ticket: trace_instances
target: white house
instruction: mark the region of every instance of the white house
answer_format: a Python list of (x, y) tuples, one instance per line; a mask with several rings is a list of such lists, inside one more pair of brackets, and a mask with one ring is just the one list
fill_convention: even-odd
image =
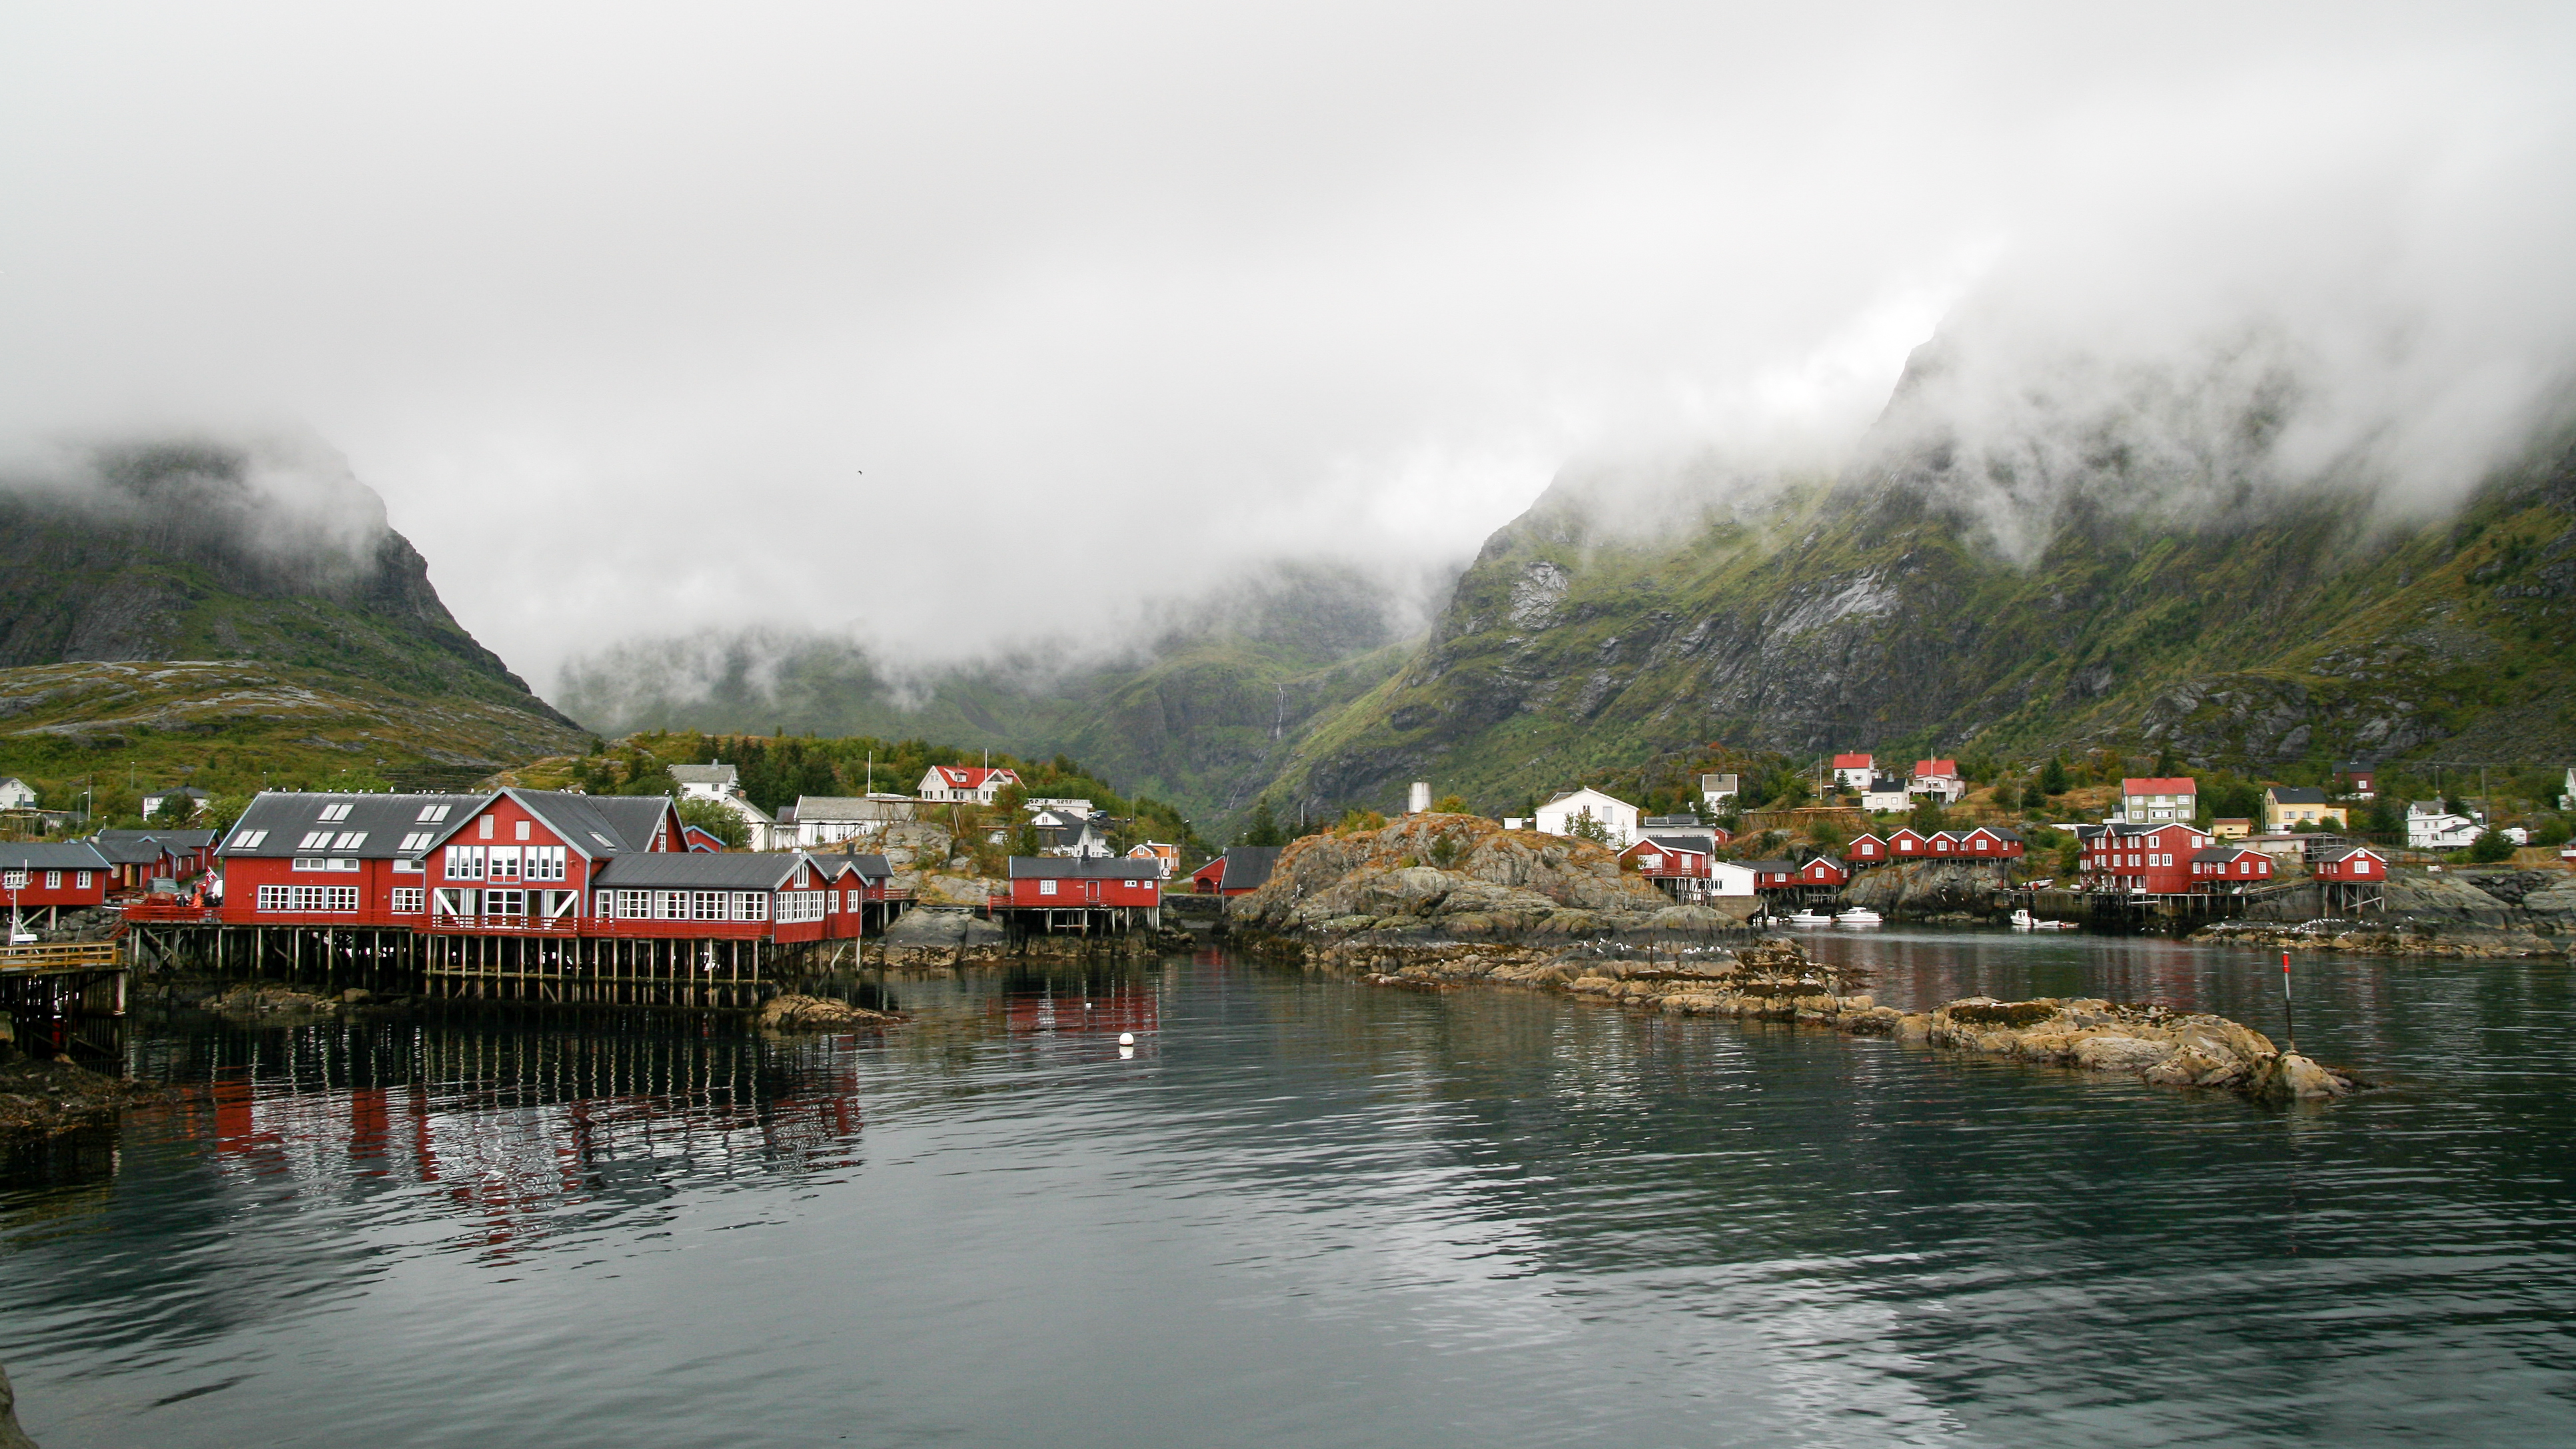
[(1719, 861), (1711, 863), (1707, 877), (1695, 883), (1699, 896), (1750, 897), (1755, 894), (1755, 872), (1748, 866), (1736, 862)]
[(919, 798), (928, 801), (992, 805), (1002, 788), (1022, 782), (1010, 768), (988, 768), (973, 766), (932, 766), (925, 774), (917, 791)]
[(748, 800), (739, 787), (737, 770), (734, 766), (712, 762), (705, 766), (677, 765), (667, 767), (681, 798), (709, 800), (724, 805), (743, 820), (749, 831), (748, 845), (753, 852), (779, 849), (795, 843), (793, 832), (780, 830), (777, 820)]
[(38, 798), (37, 791), (15, 776), (0, 780), (0, 809), (20, 809), (35, 808)]
[[(1705, 805), (1713, 813), (1723, 813), (1723, 802), (1737, 798), (1740, 792), (1738, 777), (1735, 773), (1707, 773), (1699, 775), (1699, 783)], [(2576, 789), (2576, 783), (2571, 783), (2571, 789)]]
[(878, 835), (887, 824), (914, 819), (915, 802), (908, 797), (886, 794), (857, 797), (801, 796), (794, 810), (796, 845), (812, 848)]
[(2473, 817), (2445, 812), (2438, 802), (2411, 802), (2407, 817), (2407, 843), (2410, 849), (2431, 850), (2463, 849), (2473, 843), (2483, 828)]
[(1896, 777), (1876, 774), (1868, 783), (1863, 792), (1862, 807), (1871, 811), (1900, 812), (1910, 809), (1910, 798), (1904, 781)]
[(1541, 833), (1572, 837), (1576, 821), (1587, 817), (1602, 826), (1613, 849), (1623, 849), (1639, 835), (1638, 807), (1596, 790), (1586, 789), (1560, 793), (1538, 807), (1535, 828)]
[(2121, 790), (2121, 820), (2126, 823), (2192, 822), (2197, 814), (2197, 781), (2191, 777), (2130, 777), (2123, 780)]
[(1944, 805), (1956, 803), (1967, 792), (1967, 783), (1960, 774), (1955, 759), (1924, 759), (1916, 762), (1907, 784), (1908, 793), (1915, 796), (1938, 798)]
[(157, 815), (166, 814), (174, 818), (187, 818), (206, 808), (212, 797), (209, 792), (191, 786), (184, 786), (171, 790), (142, 796), (140, 814), (147, 818)]
[(1832, 757), (1831, 768), (1837, 785), (1842, 788), (1866, 792), (1876, 774), (1873, 755), (1866, 753), (1838, 753)]

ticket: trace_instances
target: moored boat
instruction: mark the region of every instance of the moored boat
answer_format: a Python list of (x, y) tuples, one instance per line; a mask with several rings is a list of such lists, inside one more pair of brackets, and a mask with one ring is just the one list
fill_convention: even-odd
[(2026, 908), (2017, 908), (2010, 918), (2010, 924), (2014, 929), (2031, 930), (2059, 930), (2074, 929), (2074, 922), (2037, 918)]
[(1833, 921), (1837, 926), (1854, 928), (1877, 927), (1883, 925), (1883, 917), (1873, 910), (1866, 908), (1851, 908), (1836, 916)]
[(1803, 908), (1786, 918), (1786, 924), (1797, 927), (1820, 927), (1829, 926), (1834, 923), (1834, 917), (1817, 912), (1810, 908)]

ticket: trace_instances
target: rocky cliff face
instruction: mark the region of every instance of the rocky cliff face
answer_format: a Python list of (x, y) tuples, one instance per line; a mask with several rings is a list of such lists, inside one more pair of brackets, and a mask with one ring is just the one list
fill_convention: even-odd
[(83, 661), (210, 659), (261, 660), (347, 674), (412, 692), (484, 699), (569, 725), (455, 621), (431, 584), (422, 555), (388, 526), (381, 500), (330, 454), (309, 445), (188, 443), (105, 447), (49, 467), (0, 478), (0, 667)]
[(1942, 447), (1918, 441), (1881, 450), (1840, 477), (1727, 493), (1676, 485), (1641, 527), (1635, 497), (1570, 477), (1488, 541), (1420, 651), (1386, 684), (1316, 731), (1282, 773), (1287, 794), (1318, 810), (1399, 799), (1405, 781), (1424, 777), (1502, 810), (1596, 766), (1632, 763), (1710, 742), (1804, 753), (1826, 748), (2007, 752), (2172, 743), (2194, 762), (2261, 769), (2300, 758), (2391, 760), (2436, 746), (2454, 758), (2542, 760), (2576, 752), (2576, 448), (2564, 445), (2494, 479), (2456, 514), (2397, 518), (2357, 487), (2207, 487), (2163, 509), (2123, 505), (2124, 472), (2116, 455), (2068, 464), (2093, 471), (2029, 520), (2037, 535), (2006, 547), (1989, 505), (1965, 505)]

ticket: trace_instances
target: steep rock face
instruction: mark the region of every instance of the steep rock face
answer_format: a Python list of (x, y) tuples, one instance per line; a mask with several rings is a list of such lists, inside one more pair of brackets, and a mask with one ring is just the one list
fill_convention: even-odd
[(422, 555), (387, 525), (381, 500), (335, 458), (306, 445), (186, 443), (101, 449), (49, 473), (0, 479), (0, 667), (91, 661), (254, 659), (350, 674), (399, 689), (500, 703), (569, 725), (455, 621), (431, 584)]
[(1567, 479), (1488, 542), (1419, 653), (1382, 687), (1318, 730), (1283, 772), (1288, 794), (1317, 811), (1396, 798), (1407, 779), (1428, 778), (1499, 810), (1599, 765), (1624, 764), (1714, 741), (1800, 753), (1826, 748), (2041, 750), (2172, 743), (2192, 760), (2262, 768), (2298, 758), (2393, 759), (2435, 745), (2501, 759), (2576, 753), (2576, 450), (2561, 445), (2541, 461), (2496, 477), (2457, 514), (2432, 521), (2384, 517), (2369, 494), (2321, 487), (2220, 490), (2185, 513), (2119, 506), (2124, 480), (2115, 458), (2053, 506), (2041, 544), (2020, 558), (2000, 553), (1994, 521), (1956, 503), (1937, 447), (1884, 456), (1834, 482), (1781, 487), (1742, 503), (1681, 494), (1642, 530), (1580, 479)]

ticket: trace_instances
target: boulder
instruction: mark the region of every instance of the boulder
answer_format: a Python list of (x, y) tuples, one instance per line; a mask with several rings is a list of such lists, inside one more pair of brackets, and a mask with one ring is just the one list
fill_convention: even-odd
[(2092, 1070), (2144, 1072), (2160, 1066), (2177, 1053), (2174, 1043), (2118, 1034), (2106, 1034), (2087, 1038), (2076, 1047), (2073, 1058), (2077, 1064)]

